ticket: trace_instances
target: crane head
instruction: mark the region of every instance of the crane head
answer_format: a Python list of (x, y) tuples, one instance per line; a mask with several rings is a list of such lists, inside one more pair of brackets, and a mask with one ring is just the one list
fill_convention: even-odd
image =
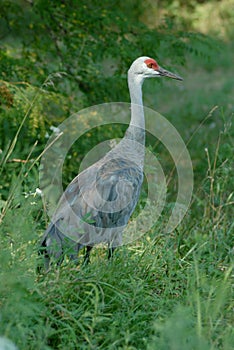
[(180, 76), (169, 71), (159, 66), (157, 62), (153, 59), (149, 57), (143, 56), (144, 57), (140, 57), (133, 62), (129, 70), (129, 74), (133, 74), (138, 76), (142, 82), (145, 78), (156, 77), (166, 77), (178, 80), (183, 80)]

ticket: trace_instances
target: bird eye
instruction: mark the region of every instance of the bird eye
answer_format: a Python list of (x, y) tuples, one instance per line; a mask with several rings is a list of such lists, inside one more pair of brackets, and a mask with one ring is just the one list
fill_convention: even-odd
[(148, 68), (153, 68), (153, 63), (152, 62), (148, 64), (147, 65)]

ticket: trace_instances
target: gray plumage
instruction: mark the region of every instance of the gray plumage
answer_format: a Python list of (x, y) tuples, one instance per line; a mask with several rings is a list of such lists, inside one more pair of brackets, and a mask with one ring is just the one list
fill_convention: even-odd
[(131, 100), (131, 121), (124, 138), (109, 152), (100, 160), (77, 175), (65, 190), (59, 202), (50, 224), (44, 234), (40, 244), (40, 252), (44, 254), (47, 270), (52, 256), (60, 265), (65, 254), (73, 260), (77, 260), (78, 253), (81, 248), (86, 247), (85, 261), (88, 262), (91, 249), (96, 244), (107, 243), (109, 247), (109, 257), (111, 257), (114, 249), (122, 244), (122, 233), (128, 222), (137, 204), (143, 179), (145, 132), (145, 125), (142, 98), (142, 84), (145, 78), (149, 77), (168, 76), (172, 78), (182, 80), (178, 76), (163, 69), (152, 59), (148, 57), (141, 57), (134, 61), (128, 72), (128, 81)]

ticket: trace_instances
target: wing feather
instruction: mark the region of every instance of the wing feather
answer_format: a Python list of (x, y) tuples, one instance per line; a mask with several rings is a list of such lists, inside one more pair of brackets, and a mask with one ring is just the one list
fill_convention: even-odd
[[(90, 240), (90, 225), (94, 228), (100, 228), (101, 230), (124, 227), (128, 222), (131, 215), (134, 210), (138, 200), (143, 179), (143, 172), (135, 163), (122, 159), (112, 159), (102, 164), (99, 161), (78, 175), (68, 186), (61, 198), (54, 216), (53, 222), (58, 222), (63, 226), (63, 230), (69, 230), (68, 235), (77, 238), (85, 234), (89, 236), (86, 240)], [(92, 233), (96, 234), (97, 230)], [(84, 216), (87, 219), (83, 220)]]

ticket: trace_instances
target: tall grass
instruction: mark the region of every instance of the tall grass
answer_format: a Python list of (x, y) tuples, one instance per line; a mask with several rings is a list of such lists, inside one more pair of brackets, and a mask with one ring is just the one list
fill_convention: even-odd
[[(143, 237), (133, 244), (118, 249), (112, 261), (107, 261), (105, 249), (95, 248), (91, 258), (91, 264), (85, 267), (76, 267), (68, 262), (44, 275), (36, 275), (38, 239), (46, 225), (43, 205), (35, 190), (37, 186), (37, 161), (32, 168), (30, 163), (23, 163), (18, 175), (13, 176), (8, 199), (2, 201), (1, 247), (0, 254), (1, 263), (0, 280), (0, 334), (10, 339), (21, 349), (27, 350), (34, 349), (100, 349), (195, 350), (228, 350), (233, 348), (234, 338), (232, 327), (233, 321), (233, 296), (231, 286), (231, 277), (233, 265), (233, 177), (233, 129), (229, 113), (224, 113), (219, 107), (212, 119), (216, 124), (215, 134), (208, 123), (199, 129), (196, 140), (190, 149), (194, 163), (195, 179), (195, 189), (191, 208), (184, 220), (172, 234), (162, 235), (159, 222)], [(194, 132), (194, 127), (199, 122), (200, 116), (187, 109), (193, 119), (187, 138)], [(194, 89), (190, 95), (191, 102), (194, 96)], [(183, 119), (178, 120), (179, 128)]]
[[(75, 267), (67, 262), (59, 269), (55, 269), (48, 274), (37, 276), (35, 272), (37, 261), (36, 249), (38, 238), (43, 226), (42, 208), (41, 199), (34, 193), (23, 194), (22, 181), (23, 173), (13, 183), (14, 192), (4, 216), (1, 228), (1, 270), (0, 333), (16, 343), (19, 349), (185, 349), (231, 349), (233, 344), (232, 323), (232, 313), (233, 305), (231, 289), (232, 255), (232, 236), (233, 226), (230, 209), (232, 203), (229, 189), (231, 174), (230, 159), (224, 157), (222, 146), (227, 150), (227, 146), (220, 138), (212, 155), (207, 150), (207, 175), (194, 197), (190, 213), (176, 231), (167, 236), (160, 234), (160, 227), (156, 225), (148, 234), (133, 245), (119, 248), (112, 262), (107, 262), (105, 250), (98, 248), (94, 250), (91, 265), (85, 268)], [(203, 207), (200, 212), (196, 207)], [(200, 194), (205, 190), (205, 195)]]

